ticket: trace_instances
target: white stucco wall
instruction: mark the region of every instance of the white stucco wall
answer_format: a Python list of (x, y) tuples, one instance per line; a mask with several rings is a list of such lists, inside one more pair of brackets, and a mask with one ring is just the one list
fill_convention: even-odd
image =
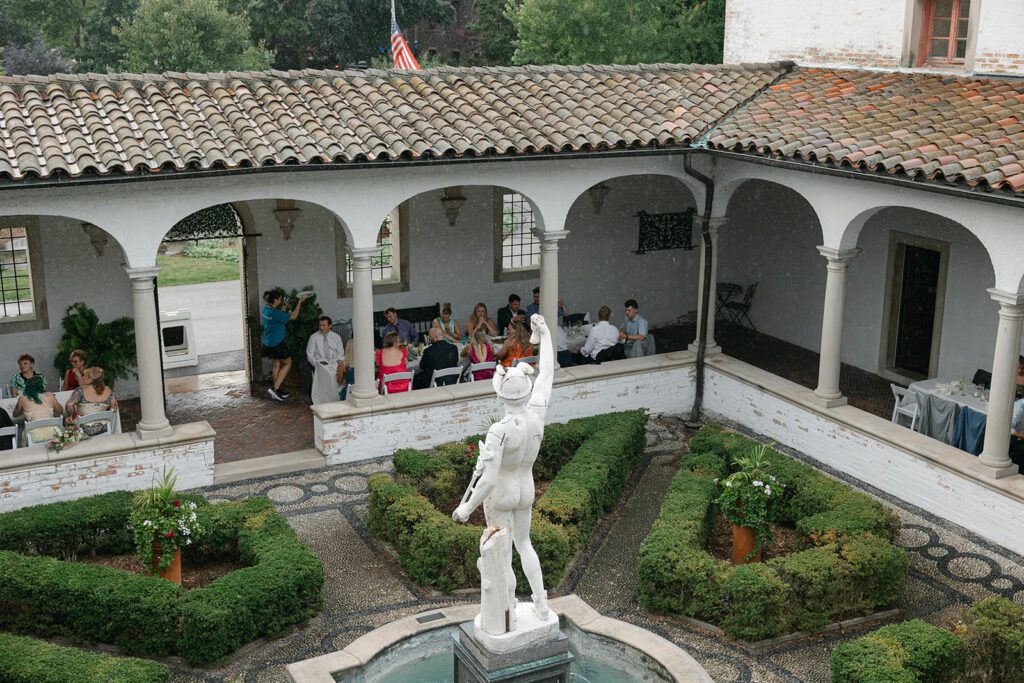
[(724, 63), (761, 62), (791, 59), (803, 64), (829, 64), (839, 66), (868, 66), (898, 69), (902, 55), (906, 5), (902, 0), (868, 0), (861, 2), (826, 0), (727, 0)]
[[(634, 297), (651, 324), (673, 319), (696, 308), (698, 251), (667, 250), (639, 256), (631, 252), (637, 248), (638, 210), (656, 213), (681, 211), (694, 206), (693, 198), (681, 183), (658, 175), (613, 179), (600, 216), (595, 214), (587, 194), (574, 203), (566, 224), (569, 236), (559, 244), (559, 294), (573, 312), (589, 312), (595, 320), (597, 309), (605, 303), (613, 310), (613, 320), (622, 320), (624, 300)], [(455, 226), (449, 226), (439, 199), (441, 191), (419, 194), (409, 202), (409, 291), (374, 296), (374, 309), (410, 307), (450, 302), (462, 327), (477, 302), (485, 302), (493, 318), (512, 292), (519, 294), (525, 306), (532, 301), (532, 289), (539, 284), (539, 269), (533, 278), (509, 282), (494, 282), (494, 189), (489, 186), (462, 186), (465, 199)], [(312, 285), (318, 293), (318, 304), (332, 317), (351, 318), (351, 298), (337, 298), (334, 223), (326, 212), (314, 205), (299, 203), (302, 213), (290, 240), (285, 242), (273, 215), (274, 201), (250, 202), (257, 229), (259, 292), (276, 285), (288, 288)], [(392, 207), (381, 207), (382, 216)]]
[(993, 74), (1024, 75), (1024, 3), (1019, 0), (984, 0), (978, 26), (974, 68), (977, 73)]
[[(22, 353), (30, 353), (36, 358), (36, 370), (47, 377), (48, 388), (59, 389), (60, 377), (53, 365), (57, 345), (62, 335), (61, 322), (67, 306), (80, 300), (96, 311), (101, 322), (108, 322), (115, 317), (132, 315), (130, 281), (124, 270), (124, 254), (115, 239), (109, 239), (101, 257), (97, 255), (79, 221), (58, 217), (41, 216), (39, 222), (49, 329), (25, 332), (4, 333), (4, 324), (0, 321), (0, 380), (5, 384), (17, 370), (17, 357)], [(131, 378), (117, 382), (115, 389), (119, 397), (137, 396), (137, 379)]]

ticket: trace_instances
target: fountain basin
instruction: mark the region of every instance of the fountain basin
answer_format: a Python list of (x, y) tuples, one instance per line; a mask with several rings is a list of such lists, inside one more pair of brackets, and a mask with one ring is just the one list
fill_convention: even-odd
[[(422, 683), (446, 683), (453, 679), (452, 635), (461, 623), (472, 620), (480, 610), (477, 604), (429, 611), (389, 623), (361, 637), (342, 650), (288, 665), (287, 672), (292, 683), (402, 683), (407, 680)], [(552, 599), (550, 605), (560, 616), (562, 630), (567, 636), (577, 661), (574, 665), (578, 680), (603, 681), (628, 681), (692, 683), (712, 683), (712, 678), (688, 653), (660, 636), (631, 624), (600, 615), (576, 595)]]

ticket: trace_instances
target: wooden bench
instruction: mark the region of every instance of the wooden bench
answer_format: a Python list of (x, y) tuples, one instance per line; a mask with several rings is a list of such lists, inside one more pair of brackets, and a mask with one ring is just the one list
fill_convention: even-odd
[[(400, 309), (396, 309), (398, 318), (409, 321), (415, 328), (420, 342), (426, 342), (427, 334), (432, 326), (434, 320), (440, 316), (440, 302), (431, 305)], [(382, 341), (383, 337), (383, 328), (388, 324), (384, 311), (374, 311), (374, 324), (377, 335)]]

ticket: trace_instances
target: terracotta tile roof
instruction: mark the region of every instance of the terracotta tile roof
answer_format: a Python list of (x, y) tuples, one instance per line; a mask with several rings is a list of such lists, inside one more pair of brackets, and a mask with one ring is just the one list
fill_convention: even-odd
[(1024, 81), (1011, 79), (961, 78), (936, 74), (896, 73), (799, 68), (788, 74), (712, 133), (707, 144), (712, 149), (733, 150), (765, 156), (787, 158), (882, 173), (1024, 194)]
[(783, 65), (731, 66), (642, 65), (613, 66), (440, 69), (423, 72), (358, 71), (139, 75), (135, 74), (34, 77), (0, 77), (0, 177), (13, 180), (90, 175), (139, 174), (198, 169), (456, 157), (550, 153), (586, 150), (662, 147), (692, 143), (785, 72)]

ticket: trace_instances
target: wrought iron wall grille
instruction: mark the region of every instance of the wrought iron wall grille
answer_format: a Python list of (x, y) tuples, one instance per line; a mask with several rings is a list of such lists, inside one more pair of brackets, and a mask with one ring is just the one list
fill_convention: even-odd
[(692, 238), (693, 217), (695, 212), (692, 208), (683, 212), (656, 214), (649, 214), (643, 211), (638, 213), (639, 227), (638, 248), (634, 253), (643, 254), (652, 251), (671, 249), (679, 249), (690, 250), (694, 248)]
[(241, 237), (243, 233), (243, 229), (241, 219), (231, 204), (219, 204), (196, 212), (179, 221), (167, 234), (163, 240), (166, 242)]

